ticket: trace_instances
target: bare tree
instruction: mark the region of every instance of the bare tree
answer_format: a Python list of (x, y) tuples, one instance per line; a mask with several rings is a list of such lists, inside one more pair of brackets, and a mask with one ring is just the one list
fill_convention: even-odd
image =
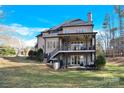
[[(13, 47), (17, 50), (17, 57), (20, 51), (24, 46), (23, 47), (24, 43), (24, 42), (19, 39), (20, 38), (15, 37), (12, 35), (10, 35), (4, 32), (6, 31), (10, 32), (15, 33), (14, 31), (10, 30), (11, 29), (2, 25), (0, 25), (0, 33), (2, 33), (0, 36), (0, 44), (2, 44)], [(5, 13), (1, 8), (0, 11), (0, 18), (1, 20), (4, 16), (5, 18)]]

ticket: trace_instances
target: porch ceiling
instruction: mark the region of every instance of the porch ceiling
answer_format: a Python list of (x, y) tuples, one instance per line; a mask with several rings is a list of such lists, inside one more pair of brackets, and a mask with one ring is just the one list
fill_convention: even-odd
[(86, 32), (82, 33), (64, 33), (58, 34), (59, 37), (66, 36), (80, 36), (85, 35), (83, 36), (87, 36), (91, 35), (89, 36), (96, 35), (98, 33), (96, 32)]

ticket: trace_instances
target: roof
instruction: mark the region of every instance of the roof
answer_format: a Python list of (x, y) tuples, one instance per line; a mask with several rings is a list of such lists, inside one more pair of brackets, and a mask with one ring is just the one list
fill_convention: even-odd
[(42, 33), (40, 33), (40, 34), (35, 37), (43, 36), (42, 35)]
[(65, 27), (66, 26), (75, 26), (82, 25), (86, 25), (86, 21), (85, 23), (84, 21), (80, 19), (76, 19), (71, 21), (67, 23), (66, 22), (63, 26)]
[[(57, 30), (57, 29), (61, 29), (62, 27), (66, 27), (66, 26), (79, 26), (79, 25), (89, 25), (90, 24), (80, 19), (73, 19), (73, 20), (65, 21), (65, 22), (63, 22), (62, 24), (55, 26), (49, 29), (49, 30)], [(91, 25), (91, 24), (90, 25)]]
[[(87, 26), (92, 25), (93, 27), (93, 24), (91, 23), (86, 22), (80, 19), (75, 19), (67, 21), (66, 21), (58, 25), (51, 28), (50, 29), (43, 32), (42, 33), (53, 31), (55, 31), (60, 30), (58, 31), (62, 30), (62, 27), (66, 27), (75, 26)], [(37, 37), (40, 36), (39, 34)]]

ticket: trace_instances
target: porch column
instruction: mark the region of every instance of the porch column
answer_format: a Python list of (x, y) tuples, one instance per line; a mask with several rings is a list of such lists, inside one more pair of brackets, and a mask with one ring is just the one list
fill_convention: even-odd
[(92, 40), (92, 46), (94, 46), (95, 51), (96, 49), (96, 40), (95, 35), (93, 35)]
[(90, 46), (94, 45), (93, 44), (93, 40), (91, 35), (90, 42)]
[(86, 66), (88, 65), (87, 61), (88, 62), (87, 56), (88, 58), (87, 52), (86, 55)]
[(93, 52), (92, 54), (92, 62), (94, 62), (95, 58), (95, 54)]
[(44, 38), (45, 44), (44, 49), (45, 47), (44, 51), (45, 49), (44, 53), (45, 52), (46, 55), (46, 43), (46, 38)]
[(94, 34), (94, 39), (95, 51), (96, 49), (96, 36)]
[(88, 41), (87, 43), (88, 39), (88, 36), (86, 34), (85, 38), (86, 42), (86, 49), (88, 49)]
[[(94, 37), (95, 41), (93, 42), (95, 42), (95, 46), (94, 47), (96, 51), (96, 36), (95, 34)], [(96, 60), (96, 52), (94, 54), (94, 64)]]
[(95, 40), (93, 35), (92, 40), (92, 46), (96, 45), (95, 44)]
[(59, 40), (59, 49), (62, 50), (62, 41), (60, 37)]
[(68, 62), (67, 58), (68, 58), (66, 54), (64, 54), (63, 57), (63, 68), (67, 68), (67, 60)]

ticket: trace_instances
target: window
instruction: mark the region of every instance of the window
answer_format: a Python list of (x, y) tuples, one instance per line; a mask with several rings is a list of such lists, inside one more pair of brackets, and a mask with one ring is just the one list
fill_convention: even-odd
[(47, 42), (47, 47), (49, 50), (49, 42)]
[(74, 64), (74, 56), (72, 56), (72, 64)]
[(50, 43), (50, 47), (51, 49), (53, 45), (52, 44), (52, 40)]
[(124, 41), (121, 41), (121, 44), (124, 44)]
[(54, 49), (55, 47), (55, 42), (54, 40), (53, 47)]

